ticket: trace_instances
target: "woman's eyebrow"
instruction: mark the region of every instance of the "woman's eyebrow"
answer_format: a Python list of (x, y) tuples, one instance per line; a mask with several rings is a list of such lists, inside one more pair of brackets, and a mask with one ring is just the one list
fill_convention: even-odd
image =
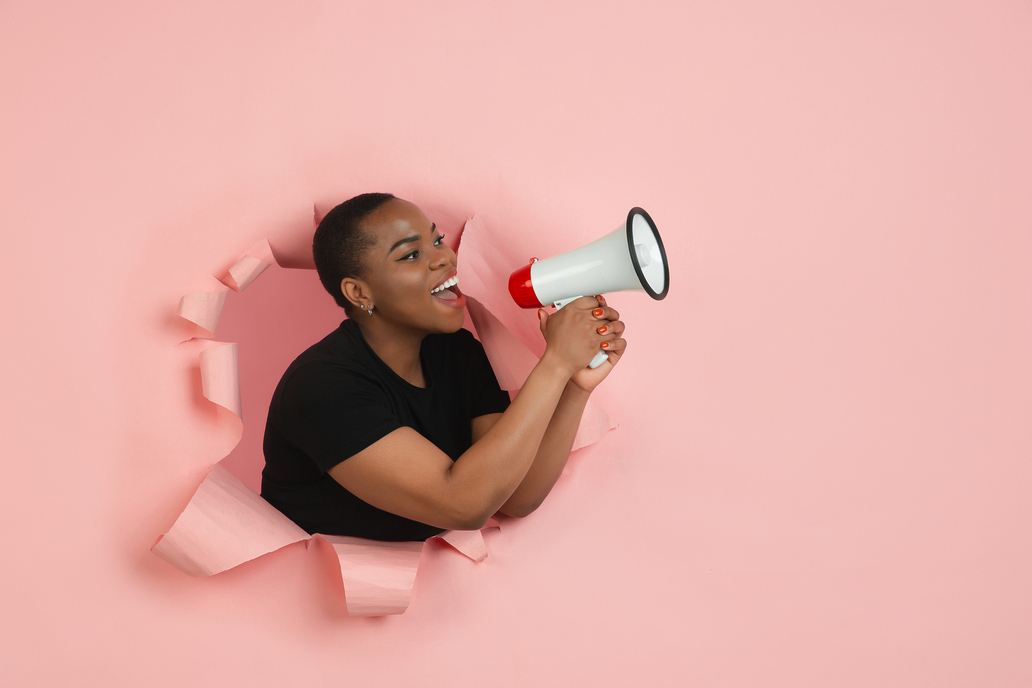
[[(422, 239), (419, 235), (411, 235), (394, 243), (388, 251), (388, 256), (396, 249), (404, 244), (416, 242)], [(431, 236), (436, 230), (436, 225), (434, 222), (431, 227)]]

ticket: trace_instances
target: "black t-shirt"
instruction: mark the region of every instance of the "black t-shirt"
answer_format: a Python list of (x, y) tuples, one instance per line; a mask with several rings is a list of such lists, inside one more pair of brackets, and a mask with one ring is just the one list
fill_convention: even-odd
[(506, 410), (510, 396), (500, 388), (481, 344), (467, 330), (424, 337), (420, 352), (427, 388), (419, 388), (402, 379), (372, 351), (353, 320), (345, 320), (339, 328), (301, 354), (286, 370), (272, 398), (264, 438), (265, 467), (262, 476), (262, 496), (309, 533), (347, 535), (387, 541), (424, 540), (444, 530), (383, 511), (355, 497), (326, 472), (401, 426), (412, 427), (454, 460), (472, 445), (471, 419)]

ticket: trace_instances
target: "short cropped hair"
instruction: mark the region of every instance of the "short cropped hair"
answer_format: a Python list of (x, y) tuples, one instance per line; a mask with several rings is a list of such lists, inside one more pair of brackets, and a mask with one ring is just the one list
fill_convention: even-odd
[(375, 244), (375, 238), (369, 235), (361, 226), (362, 221), (380, 207), (396, 197), (388, 193), (366, 193), (354, 197), (336, 206), (321, 221), (313, 238), (313, 255), (318, 275), (323, 285), (341, 308), (351, 318), (354, 305), (342, 294), (341, 283), (346, 277), (363, 278), (362, 255)]

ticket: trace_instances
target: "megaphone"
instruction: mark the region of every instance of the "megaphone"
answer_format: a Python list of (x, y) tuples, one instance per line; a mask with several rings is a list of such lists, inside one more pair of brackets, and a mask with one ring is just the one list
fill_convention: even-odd
[[(669, 270), (664, 247), (655, 223), (645, 210), (636, 206), (630, 210), (625, 221), (613, 231), (600, 239), (579, 248), (544, 260), (532, 259), (529, 264), (514, 271), (509, 278), (508, 288), (513, 299), (522, 308), (538, 308), (551, 305), (561, 308), (579, 297), (618, 291), (643, 291), (656, 300), (662, 300), (668, 294)], [(595, 369), (609, 357), (601, 349), (588, 366)]]

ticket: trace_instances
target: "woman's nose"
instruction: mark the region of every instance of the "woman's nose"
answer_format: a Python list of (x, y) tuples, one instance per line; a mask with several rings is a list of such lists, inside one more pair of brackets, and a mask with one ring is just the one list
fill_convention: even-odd
[(437, 268), (446, 265), (452, 261), (454, 253), (450, 247), (442, 243), (434, 253), (431, 261), (432, 267)]

